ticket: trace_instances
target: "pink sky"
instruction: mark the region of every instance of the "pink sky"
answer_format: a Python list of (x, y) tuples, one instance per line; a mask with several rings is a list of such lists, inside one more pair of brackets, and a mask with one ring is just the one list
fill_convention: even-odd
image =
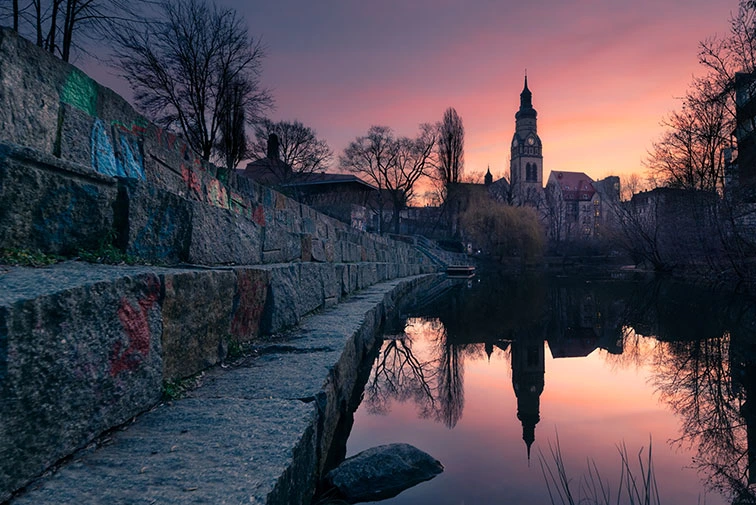
[[(398, 135), (415, 136), (420, 123), (439, 121), (447, 107), (454, 107), (463, 119), (465, 130), (465, 171), (483, 173), (489, 166), (496, 179), (508, 174), (510, 142), (526, 69), (543, 145), (545, 181), (551, 170), (582, 171), (595, 178), (646, 171), (641, 164), (651, 144), (661, 133), (660, 120), (677, 107), (694, 74), (704, 72), (697, 62), (698, 42), (712, 36), (726, 34), (731, 13), (737, 10), (737, 0), (602, 0), (513, 2), (504, 0), (318, 0), (293, 0), (261, 1), (218, 0), (222, 6), (234, 7), (246, 19), (251, 35), (262, 38), (268, 49), (262, 76), (263, 84), (273, 90), (277, 108), (269, 114), (272, 120), (299, 120), (315, 129), (338, 156), (352, 139), (365, 134), (371, 125), (390, 125)], [(130, 98), (128, 88), (101, 68), (86, 69), (96, 79)], [(330, 170), (338, 171), (337, 158)]]
[(552, 170), (583, 171), (596, 178), (642, 170), (641, 162), (650, 144), (661, 132), (659, 121), (676, 107), (694, 73), (702, 73), (697, 64), (697, 43), (709, 36), (727, 33), (729, 14), (737, 9), (737, 0), (605, 0), (514, 2), (495, 0), (396, 0), (368, 2), (348, 0), (249, 2), (226, 1), (222, 4), (236, 7), (247, 20), (252, 34), (262, 37), (269, 49), (262, 81), (274, 90), (277, 106), (271, 118), (301, 121), (317, 130), (338, 155), (353, 138), (364, 134), (371, 125), (388, 125), (401, 135), (415, 135), (419, 123), (439, 121), (446, 107), (455, 107), (465, 125), (465, 171), (484, 172), (489, 165), (496, 178), (507, 174), (511, 139), (526, 67), (539, 121), (539, 132), (544, 144), (544, 177)]

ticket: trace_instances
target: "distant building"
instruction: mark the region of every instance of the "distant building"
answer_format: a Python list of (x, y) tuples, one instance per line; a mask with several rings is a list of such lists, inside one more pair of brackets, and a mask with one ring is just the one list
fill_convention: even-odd
[(616, 213), (619, 202), (619, 177), (611, 176), (599, 181), (594, 181), (587, 175), (581, 172), (560, 172), (552, 171), (546, 186), (546, 195), (548, 214), (549, 238), (558, 242), (600, 238), (607, 227), (613, 226), (616, 222)]
[(268, 186), (279, 186), (293, 181), (296, 175), (291, 166), (280, 159), (279, 141), (278, 136), (274, 134), (270, 134), (268, 140), (266, 157), (255, 160), (249, 163), (245, 169), (239, 171), (239, 174), (249, 178), (261, 184)]
[(271, 186), (302, 203), (330, 216), (349, 224), (354, 228), (364, 231), (368, 228), (371, 216), (367, 209), (376, 196), (378, 189), (352, 174), (339, 174), (319, 172), (307, 173), (294, 172), (291, 166), (282, 161), (279, 154), (279, 140), (275, 134), (270, 134), (268, 141), (267, 155), (248, 164), (246, 168), (238, 171), (240, 175), (250, 178), (263, 185)]

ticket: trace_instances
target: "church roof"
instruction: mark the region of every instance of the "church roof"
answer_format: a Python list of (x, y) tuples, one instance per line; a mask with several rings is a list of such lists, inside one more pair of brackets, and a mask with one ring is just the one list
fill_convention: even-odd
[(596, 191), (593, 185), (593, 181), (589, 176), (582, 172), (568, 172), (562, 171), (558, 172), (552, 171), (548, 183), (557, 185), (562, 193), (565, 200), (588, 200), (592, 199)]

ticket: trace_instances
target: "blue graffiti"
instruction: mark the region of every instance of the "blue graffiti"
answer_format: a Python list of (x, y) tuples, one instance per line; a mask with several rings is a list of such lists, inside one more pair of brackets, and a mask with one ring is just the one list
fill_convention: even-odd
[(145, 179), (142, 154), (136, 139), (131, 139), (131, 143), (124, 135), (120, 135), (120, 155), (116, 158), (119, 168), (119, 175), (131, 178)]
[(104, 175), (131, 178), (145, 179), (143, 157), (136, 138), (129, 139), (125, 134), (119, 135), (118, 152), (115, 151), (105, 124), (100, 118), (94, 120), (91, 137), (91, 165), (93, 170)]
[(106, 130), (106, 127), (103, 121), (99, 119), (95, 119), (92, 129), (91, 140), (91, 163), (92, 169), (101, 174), (111, 176), (118, 176), (118, 166), (112, 144)]

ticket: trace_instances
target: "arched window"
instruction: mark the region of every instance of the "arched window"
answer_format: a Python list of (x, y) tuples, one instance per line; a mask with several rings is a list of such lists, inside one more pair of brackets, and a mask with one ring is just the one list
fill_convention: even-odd
[(528, 163), (526, 165), (526, 181), (529, 182), (537, 182), (537, 169), (536, 164), (532, 164)]

